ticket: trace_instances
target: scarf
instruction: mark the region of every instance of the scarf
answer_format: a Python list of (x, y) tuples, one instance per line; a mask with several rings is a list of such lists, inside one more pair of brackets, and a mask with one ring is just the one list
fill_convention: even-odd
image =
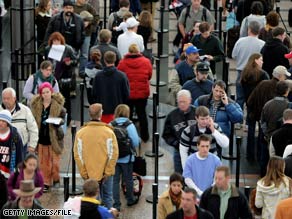
[(54, 86), (53, 84), (54, 80), (54, 76), (52, 73), (49, 77), (45, 78), (44, 78), (41, 71), (39, 71), (41, 70), (37, 71), (35, 75), (36, 79), (37, 82), (39, 78), (42, 83), (47, 82), (48, 82), (53, 86)]
[(181, 202), (182, 192), (181, 192), (177, 195), (174, 194), (171, 190), (170, 188), (169, 190), (169, 194), (172, 202), (176, 207), (176, 209), (179, 209)]

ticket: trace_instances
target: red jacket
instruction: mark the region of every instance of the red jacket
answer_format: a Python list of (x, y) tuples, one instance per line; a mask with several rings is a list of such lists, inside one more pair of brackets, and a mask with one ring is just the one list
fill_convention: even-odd
[(124, 57), (119, 63), (118, 68), (117, 66), (118, 69), (126, 74), (130, 83), (130, 99), (141, 99), (148, 98), (149, 94), (150, 94), (149, 81), (151, 79), (152, 73), (152, 66), (149, 59), (145, 58), (142, 54), (131, 54), (127, 53)]

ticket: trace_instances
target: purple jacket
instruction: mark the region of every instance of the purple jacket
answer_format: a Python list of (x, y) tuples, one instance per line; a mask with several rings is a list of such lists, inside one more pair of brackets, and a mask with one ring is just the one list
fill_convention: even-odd
[[(13, 191), (13, 189), (19, 189), (19, 185), (21, 180), (24, 180), (24, 173), (22, 168), (21, 168), (17, 177), (17, 180), (15, 181), (15, 185), (13, 186), (14, 177), (15, 173), (12, 173), (7, 181), (8, 191), (9, 200), (15, 200), (17, 196), (16, 195)], [(42, 196), (43, 192), (44, 184), (43, 177), (39, 169), (35, 173), (34, 179), (35, 187), (39, 187), (43, 188), (35, 195), (35, 198), (38, 198)]]

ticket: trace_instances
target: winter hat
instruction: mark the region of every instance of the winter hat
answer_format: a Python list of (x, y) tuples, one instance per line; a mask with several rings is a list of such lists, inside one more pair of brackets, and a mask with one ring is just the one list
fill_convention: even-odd
[(4, 110), (0, 111), (0, 120), (7, 122), (10, 126), (12, 121), (12, 116), (10, 112), (7, 110)]
[(132, 28), (139, 25), (139, 22), (133, 17), (128, 18), (126, 21), (126, 25), (127, 23), (128, 28)]
[(48, 82), (45, 82), (41, 84), (38, 89), (39, 93), (40, 94), (41, 94), (43, 89), (45, 88), (49, 88), (52, 93), (53, 93), (53, 89), (52, 85)]
[(80, 14), (81, 18), (85, 21), (92, 21), (93, 19), (93, 15), (87, 11), (82, 11)]
[(70, 0), (64, 0), (63, 5), (63, 7), (68, 6), (74, 6), (74, 2)]

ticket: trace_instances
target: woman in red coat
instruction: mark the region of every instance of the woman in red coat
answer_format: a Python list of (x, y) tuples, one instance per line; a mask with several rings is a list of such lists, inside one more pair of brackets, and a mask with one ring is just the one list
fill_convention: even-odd
[(130, 83), (130, 96), (128, 104), (130, 108), (130, 117), (131, 121), (134, 109), (138, 117), (138, 120), (140, 124), (140, 136), (143, 141), (146, 142), (149, 140), (148, 123), (147, 119), (146, 110), (147, 100), (150, 94), (149, 81), (152, 75), (152, 66), (149, 59), (145, 58), (140, 52), (137, 44), (131, 44), (128, 51), (129, 51), (119, 63), (118, 69), (126, 74)]

